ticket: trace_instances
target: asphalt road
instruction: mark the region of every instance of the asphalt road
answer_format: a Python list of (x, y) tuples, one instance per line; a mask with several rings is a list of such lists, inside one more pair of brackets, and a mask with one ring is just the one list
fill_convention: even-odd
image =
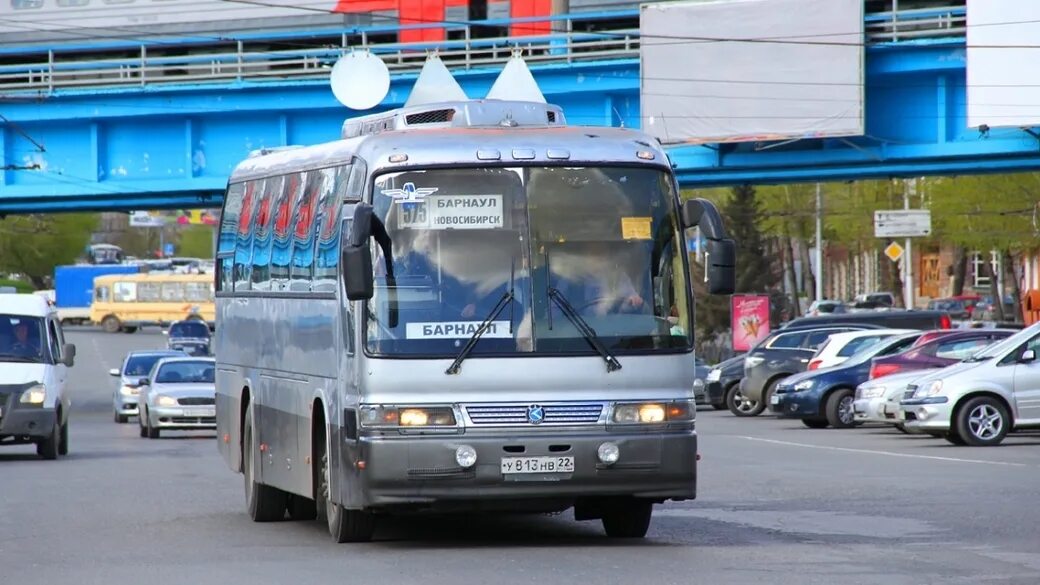
[(1040, 435), (1011, 437), (1003, 447), (985, 449), (951, 446), (937, 439), (909, 437), (882, 428), (812, 431), (795, 422), (764, 418), (748, 420), (709, 410), (698, 413), (702, 458), (697, 501), (658, 506), (648, 539), (616, 542), (605, 538), (598, 522), (576, 523), (569, 512), (558, 516), (402, 517), (381, 524), (373, 543), (336, 545), (318, 522), (251, 523), (244, 510), (241, 476), (229, 472), (216, 451), (213, 433), (165, 433), (160, 441), (139, 439), (136, 424), (116, 425), (110, 413), (113, 379), (106, 375), (129, 349), (160, 347), (165, 339), (155, 331), (126, 335), (72, 329), (67, 337), (79, 347), (72, 379), (73, 410), (69, 456), (52, 463), (36, 459), (32, 446), (0, 448), (0, 583), (101, 584), (351, 583), (438, 584), (534, 583), (659, 584), (964, 584), (1040, 584)]

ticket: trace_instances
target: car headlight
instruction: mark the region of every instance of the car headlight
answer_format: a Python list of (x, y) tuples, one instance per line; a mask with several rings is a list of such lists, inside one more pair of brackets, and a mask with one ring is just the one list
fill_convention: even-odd
[(174, 398), (170, 396), (164, 395), (158, 395), (155, 400), (156, 405), (162, 407), (172, 407), (178, 405), (178, 401)]
[(454, 411), (451, 407), (407, 407), (385, 406), (365, 406), (360, 409), (359, 419), (362, 426), (369, 427), (434, 427), (457, 426)]
[(925, 387), (919, 387), (914, 393), (915, 398), (934, 396), (942, 392), (943, 387), (943, 380), (937, 380)]
[(46, 390), (45, 386), (41, 384), (37, 384), (24, 391), (19, 398), (19, 403), (24, 404), (37, 405), (41, 405), (45, 402), (46, 396)]
[(870, 387), (865, 387), (861, 388), (861, 398), (875, 398), (880, 397), (885, 394), (885, 386), (872, 386)]
[(796, 391), (804, 391), (812, 389), (815, 383), (816, 382), (810, 379), (801, 381), (793, 385), (793, 389)]
[(614, 404), (612, 416), (610, 420), (615, 423), (626, 424), (650, 424), (668, 422), (678, 422), (691, 421), (695, 419), (695, 404), (690, 401), (679, 401), (675, 402), (655, 402)]
[(701, 379), (698, 378), (694, 380), (693, 385), (694, 388), (703, 388), (705, 384), (705, 381)]
[(721, 378), (721, 369), (716, 368), (711, 370), (710, 370), (706, 377), (706, 382), (718, 382)]
[(140, 392), (140, 387), (133, 387), (124, 385), (121, 386), (119, 391), (121, 395), (126, 396), (137, 396)]

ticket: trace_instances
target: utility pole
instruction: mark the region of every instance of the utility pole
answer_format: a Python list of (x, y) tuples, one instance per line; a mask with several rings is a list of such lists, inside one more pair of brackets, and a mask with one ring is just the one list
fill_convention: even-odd
[[(914, 308), (914, 282), (912, 256), (912, 239), (908, 237), (905, 240), (905, 250), (903, 258), (904, 278), (904, 299), (908, 310)], [(916, 179), (904, 180), (904, 209), (910, 209), (910, 196), (912, 190), (916, 192)]]
[(821, 184), (817, 182), (816, 188), (815, 247), (816, 245), (815, 254), (816, 271), (815, 280), (815, 299), (818, 301), (823, 298), (823, 276), (824, 272), (823, 267), (822, 240), (822, 197)]

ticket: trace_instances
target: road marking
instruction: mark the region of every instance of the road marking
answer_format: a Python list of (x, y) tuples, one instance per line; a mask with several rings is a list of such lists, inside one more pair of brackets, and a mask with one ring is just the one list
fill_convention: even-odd
[(942, 461), (1020, 467), (1033, 467), (1029, 464), (1019, 463), (981, 460), (936, 456), (900, 453), (885, 451), (827, 446), (809, 444), (746, 436), (737, 437), (748, 440), (782, 445), (816, 449), (879, 455), (908, 458), (924, 459)]

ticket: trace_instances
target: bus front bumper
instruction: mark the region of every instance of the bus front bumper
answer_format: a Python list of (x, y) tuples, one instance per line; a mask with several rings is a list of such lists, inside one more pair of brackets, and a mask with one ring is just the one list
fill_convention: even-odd
[[(361, 437), (358, 461), (346, 462), (354, 466), (364, 494), (364, 506), (374, 508), (407, 505), (438, 507), (489, 508), (497, 501), (574, 500), (578, 498), (628, 496), (662, 501), (692, 499), (696, 496), (697, 435), (688, 429), (661, 433), (633, 433), (599, 432), (594, 434), (555, 432), (533, 436), (525, 433), (436, 436), (399, 436)], [(542, 458), (573, 458), (573, 471), (557, 472), (503, 473), (503, 459)], [(619, 457), (613, 464), (602, 463), (597, 452), (605, 442), (617, 445)], [(458, 448), (470, 446), (477, 454), (475, 466), (462, 467), (456, 459)]]

